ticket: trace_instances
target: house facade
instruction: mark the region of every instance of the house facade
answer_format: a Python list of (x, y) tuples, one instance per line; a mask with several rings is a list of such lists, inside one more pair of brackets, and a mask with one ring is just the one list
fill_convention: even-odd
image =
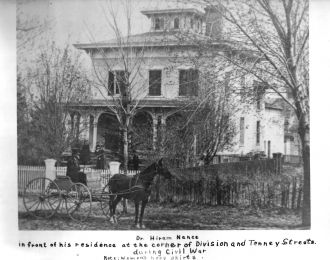
[[(144, 149), (155, 151), (163, 133), (171, 128), (171, 123), (178, 115), (181, 109), (199, 94), (198, 83), (198, 71), (190, 58), (196, 54), (195, 46), (188, 42), (181, 43), (176, 35), (180, 31), (188, 32), (200, 38), (212, 36), (213, 32), (218, 34), (221, 30), (222, 22), (208, 8), (203, 11), (193, 8), (179, 9), (145, 10), (141, 13), (149, 18), (151, 26), (148, 32), (110, 41), (84, 44), (74, 44), (77, 49), (84, 50), (90, 57), (97, 76), (104, 84), (93, 86), (90, 100), (79, 103), (72, 104), (71, 123), (71, 128), (81, 128), (77, 133), (80, 139), (89, 143), (91, 151), (95, 150), (97, 144), (103, 144), (105, 148), (113, 151), (117, 149), (120, 132), (119, 126), (116, 118), (111, 111), (110, 107), (116, 105), (116, 98), (123, 97), (122, 78), (126, 77), (125, 72), (129, 66), (129, 77), (135, 79), (130, 82), (132, 87), (130, 97), (133, 97), (137, 109), (133, 121), (142, 126), (147, 134), (139, 134), (143, 141)], [(285, 153), (284, 139), (285, 122), (283, 114), (283, 108), (264, 95), (254, 104), (241, 104), (238, 112), (234, 114), (237, 133), (234, 139), (234, 146), (228, 151), (219, 151), (219, 155), (243, 155), (250, 152), (263, 152), (271, 158), (273, 153)], [(123, 49), (131, 57), (127, 60), (134, 60), (133, 65), (126, 65), (121, 57)]]

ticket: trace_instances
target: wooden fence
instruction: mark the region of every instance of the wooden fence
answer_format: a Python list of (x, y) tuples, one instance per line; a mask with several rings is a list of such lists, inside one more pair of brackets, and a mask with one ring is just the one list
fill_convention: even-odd
[[(45, 173), (46, 169), (44, 166), (23, 166), (19, 165), (18, 168), (18, 191), (19, 195), (23, 194), (25, 186), (33, 179), (39, 177), (45, 177)], [(104, 187), (108, 182), (112, 175), (109, 169), (101, 170), (88, 167), (84, 169), (82, 166), (82, 171), (86, 174), (87, 178), (88, 186), (91, 190), (98, 190)], [(56, 167), (56, 176), (66, 176), (66, 167)], [(134, 175), (138, 173), (138, 171), (129, 170), (127, 174), (130, 175)], [(124, 173), (121, 169), (120, 173)]]
[(289, 164), (294, 164), (298, 165), (302, 164), (302, 156), (296, 155), (283, 155), (283, 162)]
[[(289, 177), (281, 174), (281, 164), (280, 160), (271, 159), (263, 160), (236, 162), (180, 169), (172, 169), (170, 170), (175, 177), (170, 180), (160, 180), (154, 185), (151, 200), (180, 203), (185, 202), (199, 204), (267, 207), (301, 208), (302, 200), (302, 192), (303, 182), (302, 177), (297, 176)], [(18, 188), (20, 195), (24, 190), (25, 185), (35, 177), (45, 177), (45, 167), (18, 166)], [(87, 176), (88, 185), (91, 190), (98, 189), (106, 184), (112, 175), (109, 170), (98, 170), (91, 168), (85, 168), (84, 171)], [(66, 167), (56, 167), (57, 175), (66, 175)], [(128, 175), (133, 175), (138, 172), (129, 171)]]
[(45, 175), (45, 169), (47, 168), (40, 166), (18, 166), (18, 191), (20, 195), (24, 190), (25, 187), (28, 182), (35, 178), (42, 177), (46, 176)]
[(260, 207), (271, 207), (300, 208), (302, 201), (302, 191), (303, 181), (301, 177), (290, 177), (279, 174), (281, 171), (281, 165), (275, 160), (269, 159), (267, 160), (238, 162), (234, 163), (226, 163), (215, 165), (197, 167), (182, 169), (172, 169), (172, 173), (176, 176), (170, 180), (161, 180), (160, 184), (156, 185), (152, 194), (152, 200), (159, 200), (165, 202), (187, 203), (217, 205), (249, 206)]

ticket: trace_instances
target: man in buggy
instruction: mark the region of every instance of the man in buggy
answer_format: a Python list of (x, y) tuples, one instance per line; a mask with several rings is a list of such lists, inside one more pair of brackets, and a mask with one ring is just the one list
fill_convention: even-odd
[(70, 178), (73, 183), (81, 183), (85, 185), (87, 185), (86, 176), (86, 174), (80, 171), (80, 166), (79, 162), (80, 156), (79, 149), (75, 148), (73, 148), (72, 151), (72, 155), (68, 161), (67, 166), (67, 171), (66, 175)]

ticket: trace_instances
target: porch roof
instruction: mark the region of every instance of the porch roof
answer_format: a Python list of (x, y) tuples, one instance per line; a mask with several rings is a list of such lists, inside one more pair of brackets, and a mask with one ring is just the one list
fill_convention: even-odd
[[(196, 98), (188, 97), (180, 97), (182, 98), (170, 99), (143, 99), (133, 102), (133, 105), (137, 103), (137, 106), (141, 108), (145, 107), (154, 108), (166, 108), (187, 107), (194, 104), (196, 100)], [(105, 108), (111, 106), (116, 106), (116, 104), (114, 100), (95, 99), (94, 100), (90, 100), (81, 102), (74, 102), (70, 103), (71, 108), (72, 107), (79, 107), (83, 108), (90, 107), (103, 107)]]

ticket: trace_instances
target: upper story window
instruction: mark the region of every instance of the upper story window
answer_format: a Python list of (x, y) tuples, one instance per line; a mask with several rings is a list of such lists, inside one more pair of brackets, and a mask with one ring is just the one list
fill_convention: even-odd
[(198, 70), (190, 69), (188, 70), (180, 70), (179, 73), (179, 96), (197, 96), (198, 94), (198, 83), (199, 75)]
[(260, 83), (256, 81), (254, 81), (253, 84), (254, 91), (256, 102), (256, 106), (258, 110), (260, 110), (262, 106), (262, 101), (265, 93), (265, 89), (263, 85)]
[(180, 21), (178, 17), (177, 16), (174, 20), (174, 29), (179, 29), (179, 23)]
[(240, 81), (241, 81), (240, 84), (241, 82), (240, 86), (241, 84), (240, 89), (240, 95), (242, 99), (244, 97), (246, 93), (245, 94), (246, 90), (246, 87), (245, 89), (246, 85), (246, 79), (244, 75), (242, 75)]
[(240, 139), (239, 137), (240, 146), (244, 146), (245, 129), (245, 119), (244, 117), (240, 117)]
[(212, 23), (208, 22), (207, 24), (206, 22), (206, 26), (205, 33), (208, 37), (209, 36), (211, 35), (212, 25)]
[(164, 18), (160, 17), (156, 17), (155, 20), (155, 30), (163, 30), (164, 28)]
[(160, 70), (150, 70), (149, 73), (149, 96), (160, 96), (161, 94), (161, 87), (162, 75), (162, 71)]
[(260, 121), (257, 121), (256, 124), (256, 144), (259, 145), (260, 145)]
[(109, 71), (108, 80), (108, 95), (120, 95), (125, 96), (126, 94), (126, 85), (128, 85), (128, 81), (129, 79), (127, 71), (119, 70), (117, 71)]

